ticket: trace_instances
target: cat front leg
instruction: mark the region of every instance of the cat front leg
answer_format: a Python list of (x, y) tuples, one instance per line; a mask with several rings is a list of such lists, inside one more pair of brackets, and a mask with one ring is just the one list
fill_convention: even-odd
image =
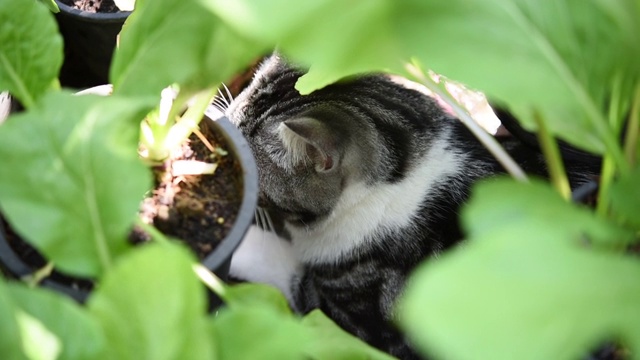
[(292, 279), (300, 273), (301, 267), (293, 252), (291, 242), (279, 237), (276, 233), (263, 230), (259, 227), (254, 225), (249, 228), (242, 242), (232, 256), (229, 277), (239, 280), (272, 285), (282, 292), (290, 304), (293, 305), (292, 286)]

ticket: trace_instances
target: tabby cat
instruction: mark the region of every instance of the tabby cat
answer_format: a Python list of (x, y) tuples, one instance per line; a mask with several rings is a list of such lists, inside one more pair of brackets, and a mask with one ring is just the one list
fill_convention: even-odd
[[(471, 185), (479, 179), (504, 171), (460, 122), (446, 113), (435, 100), (382, 74), (366, 75), (338, 82), (302, 97), (293, 86), (304, 71), (289, 64), (278, 55), (273, 55), (262, 64), (251, 83), (226, 109), (226, 114), (248, 140), (258, 165), (260, 190), (259, 205), (283, 220), (286, 239), (253, 227), (232, 259), (231, 275), (236, 278), (276, 285), (287, 296), (293, 308), (302, 314), (319, 308), (343, 328), (372, 345), (404, 360), (418, 357), (404, 337), (393, 324), (394, 306), (411, 271), (425, 258), (434, 257), (462, 239), (458, 218), (459, 207), (467, 199)], [(504, 144), (525, 170), (542, 176), (546, 173), (541, 155), (514, 142)]]

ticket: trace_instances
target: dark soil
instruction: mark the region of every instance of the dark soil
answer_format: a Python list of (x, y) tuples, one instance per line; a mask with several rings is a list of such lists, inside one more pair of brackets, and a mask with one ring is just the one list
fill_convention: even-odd
[(118, 7), (115, 4), (113, 0), (58, 0), (62, 3), (73, 8), (93, 13), (114, 13), (120, 11)]
[[(214, 154), (194, 133), (187, 144), (183, 145), (182, 149), (161, 167), (156, 168), (156, 186), (152, 196), (142, 202), (141, 216), (144, 221), (153, 225), (166, 235), (181, 239), (202, 259), (207, 256), (231, 229), (239, 210), (242, 198), (242, 183), (238, 175), (242, 170), (234, 157), (228, 156), (224, 139), (203, 125), (201, 131), (215, 149)], [(211, 175), (194, 176), (190, 175), (175, 176), (171, 171), (171, 164), (176, 160), (194, 160), (218, 164), (215, 172)], [(134, 231), (130, 238), (135, 243), (147, 241), (149, 236), (139, 231)]]

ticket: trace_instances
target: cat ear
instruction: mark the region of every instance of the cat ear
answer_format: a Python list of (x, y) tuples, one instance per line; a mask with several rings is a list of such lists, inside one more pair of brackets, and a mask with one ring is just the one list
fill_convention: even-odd
[(280, 132), (281, 138), (285, 146), (290, 153), (294, 162), (303, 161), (306, 159), (313, 161), (318, 172), (328, 172), (333, 170), (337, 167), (339, 159), (339, 153), (337, 143), (337, 138), (328, 125), (314, 118), (308, 117), (303, 117), (285, 121), (281, 125)]

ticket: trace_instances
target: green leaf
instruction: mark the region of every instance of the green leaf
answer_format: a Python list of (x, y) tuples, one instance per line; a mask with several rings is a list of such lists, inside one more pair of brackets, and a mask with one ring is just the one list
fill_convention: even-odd
[[(597, 1), (566, 0), (542, 3), (534, 0), (454, 0), (445, 2), (433, 0), (360, 0), (346, 2), (337, 0), (306, 1), (303, 5), (294, 0), (281, 0), (266, 3), (258, 0), (243, 0), (231, 2), (222, 0), (201, 0), (215, 13), (229, 23), (239, 32), (266, 44), (278, 44), (279, 49), (294, 60), (312, 66), (310, 72), (298, 80), (297, 89), (306, 94), (352, 73), (387, 69), (403, 73), (402, 62), (414, 57), (427, 67), (487, 93), (492, 99), (507, 106), (530, 128), (535, 128), (533, 115), (536, 111), (548, 124), (551, 132), (587, 150), (602, 153), (605, 148), (622, 160), (615, 134), (604, 118), (610, 96), (616, 87), (622, 99), (629, 99), (634, 86), (640, 81), (640, 69), (634, 60), (640, 57), (640, 43), (636, 40), (640, 29), (640, 7), (635, 0)], [(627, 113), (624, 106), (619, 113)]]
[(37, 319), (25, 312), (18, 310), (16, 313), (16, 318), (21, 331), (24, 351), (28, 358), (34, 360), (53, 360), (57, 359), (61, 352), (61, 343), (57, 336), (50, 331)]
[(282, 293), (277, 289), (269, 285), (254, 283), (242, 283), (232, 286), (226, 287), (224, 295), (226, 305), (233, 308), (240, 307), (266, 307), (284, 315), (290, 315), (292, 312), (286, 299)]
[(114, 259), (129, 248), (126, 237), (133, 223), (141, 199), (151, 184), (150, 172), (138, 158), (137, 147), (139, 121), (150, 108), (147, 102), (116, 97), (74, 96), (64, 93), (48, 94), (33, 110), (10, 118), (0, 128), (0, 157), (4, 160), (0, 171), (0, 204), (4, 214), (17, 232), (38, 249), (62, 271), (85, 276), (97, 276), (110, 266)]
[[(85, 359), (94, 358), (104, 349), (104, 337), (96, 321), (87, 314), (78, 304), (67, 298), (50, 291), (36, 288), (30, 289), (20, 284), (9, 284), (8, 290), (17, 307), (30, 317), (36, 319), (56, 336), (60, 343), (59, 359)], [(44, 350), (43, 342), (39, 341), (34, 343), (38, 349)]]
[(18, 309), (16, 307), (10, 296), (3, 278), (0, 277), (0, 319), (3, 319), (0, 322), (0, 354), (9, 359), (23, 360), (27, 358), (24, 353), (22, 347), (22, 341), (21, 332), (16, 319)]
[(166, 244), (151, 244), (135, 250), (122, 259), (113, 270), (106, 274), (100, 286), (90, 297), (88, 303), (89, 310), (101, 323), (105, 333), (110, 358), (122, 360), (131, 359), (211, 359), (213, 348), (205, 314), (205, 292), (192, 270), (192, 264), (196, 261), (188, 251), (178, 246)]
[(317, 309), (312, 311), (303, 318), (302, 323), (304, 327), (311, 332), (311, 340), (307, 347), (306, 354), (309, 358), (321, 360), (323, 359), (332, 360), (378, 359), (385, 360), (395, 358), (377, 349), (372, 347), (361, 340), (342, 329), (324, 314), (321, 310)]
[(612, 184), (610, 189), (611, 205), (614, 212), (624, 223), (628, 223), (634, 226), (637, 230), (640, 229), (640, 188), (638, 185), (640, 181), (640, 168), (637, 168), (629, 174), (617, 180)]
[(241, 33), (251, 38), (271, 46), (276, 44), (285, 54), (306, 65), (312, 65), (310, 72), (301, 78), (296, 86), (301, 93), (306, 94), (353, 73), (368, 72), (390, 66), (397, 67), (401, 65), (399, 53), (399, 49), (393, 41), (388, 19), (393, 2), (385, 0), (365, 0), (344, 2), (340, 0), (304, 1), (279, 0), (266, 2), (258, 0), (231, 1), (217, 0), (201, 0), (210, 9)]
[(121, 34), (120, 47), (115, 51), (110, 77), (116, 93), (127, 94), (157, 95), (165, 87), (177, 82), (183, 90), (196, 91), (217, 85), (222, 81), (226, 80), (238, 70), (248, 65), (252, 59), (260, 55), (263, 48), (252, 43), (230, 29), (195, 0), (174, 1), (170, 0), (137, 2), (136, 9), (129, 18)]
[(605, 102), (617, 75), (624, 75), (623, 95), (627, 97), (640, 77), (640, 71), (632, 59), (640, 55), (640, 45), (635, 37), (640, 30), (637, 20), (640, 10), (628, 0), (614, 2), (567, 0), (543, 3), (530, 0), (511, 0), (469, 1), (458, 0), (445, 3), (412, 1), (406, 6), (400, 6), (396, 18), (397, 31), (410, 54), (415, 55), (428, 67), (483, 91), (512, 108), (528, 127), (534, 128), (533, 110), (540, 112), (553, 132), (577, 145), (593, 151), (602, 152), (606, 141), (616, 141), (601, 115), (606, 111)]
[(58, 33), (56, 24), (51, 13), (42, 5), (32, 0), (13, 0), (0, 2), (0, 91), (8, 91), (19, 100), (27, 108), (32, 107), (51, 85), (56, 78), (62, 63), (63, 54), (62, 39)]
[(467, 243), (437, 260), (428, 261), (416, 271), (399, 306), (400, 322), (416, 345), (424, 351), (440, 358), (469, 359), (574, 359), (582, 357), (606, 340), (620, 339), (633, 350), (640, 349), (640, 287), (637, 280), (640, 276), (640, 264), (635, 258), (605, 249), (588, 245), (585, 239), (614, 242), (624, 233), (594, 217), (587, 217), (581, 209), (561, 205), (558, 195), (540, 183), (518, 184), (502, 180), (484, 183), (476, 188), (471, 202), (463, 215), (470, 236)]
[[(510, 233), (512, 237), (500, 237), (492, 241), (527, 242), (532, 235), (537, 239), (536, 243), (546, 242), (555, 247), (565, 247), (572, 248), (590, 243), (594, 245), (608, 245), (619, 248), (634, 239), (633, 232), (619, 227), (603, 219), (597, 217), (587, 208), (567, 202), (547, 184), (539, 180), (535, 180), (528, 183), (521, 183), (508, 178), (495, 178), (482, 181), (474, 188), (472, 197), (462, 213), (462, 223), (469, 239), (483, 238)], [(531, 234), (531, 229), (544, 228), (544, 232)]]
[(210, 323), (217, 341), (218, 359), (298, 359), (303, 358), (303, 352), (306, 345), (310, 340), (310, 336), (293, 316), (287, 315), (272, 308), (263, 306), (249, 307), (240, 307), (223, 309)]

